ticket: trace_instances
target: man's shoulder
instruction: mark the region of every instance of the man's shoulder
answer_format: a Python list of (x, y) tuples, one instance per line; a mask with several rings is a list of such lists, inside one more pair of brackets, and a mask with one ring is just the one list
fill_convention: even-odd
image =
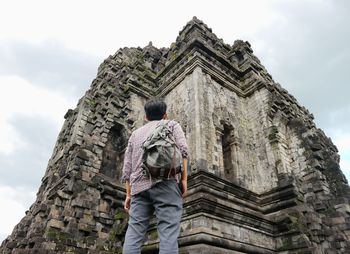
[(168, 126), (172, 128), (172, 129), (177, 128), (177, 130), (180, 126), (181, 127), (180, 123), (175, 120), (170, 120), (168, 124)]
[(156, 122), (160, 122), (158, 121), (152, 121), (148, 122), (142, 126), (136, 129), (132, 132), (131, 136), (140, 135), (140, 134), (142, 135), (146, 132), (147, 132), (154, 127), (155, 123)]
[(174, 130), (174, 129), (179, 127), (181, 125), (175, 120), (163, 120), (166, 124), (168, 127), (169, 128), (172, 130)]
[(153, 129), (160, 124), (165, 123), (170, 127), (173, 127), (180, 124), (177, 121), (173, 120), (157, 120), (155, 121), (151, 121), (147, 123), (133, 131), (131, 135), (133, 136), (138, 135), (142, 135), (146, 132), (147, 132), (152, 129)]
[(169, 120), (169, 124), (172, 125), (180, 124), (175, 120)]

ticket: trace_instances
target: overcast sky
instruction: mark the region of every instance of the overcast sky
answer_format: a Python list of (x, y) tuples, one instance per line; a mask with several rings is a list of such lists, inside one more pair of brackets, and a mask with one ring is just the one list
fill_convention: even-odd
[(164, 0), (152, 1), (104, 1), (73, 0), (44, 1), (0, 1), (0, 221), (0, 242), (8, 235), (34, 201), (38, 189), (67, 110), (75, 107), (79, 99), (89, 87), (101, 62), (121, 47), (146, 46), (150, 40), (156, 47), (169, 47), (185, 24), (195, 16), (204, 21), (219, 38), (232, 45), (235, 39), (249, 40), (256, 55), (276, 81), (296, 97), (300, 104), (306, 107), (314, 114), (316, 123), (337, 146), (341, 157), (341, 168), (350, 180), (350, 104), (349, 99), (350, 83), (350, 14), (350, 1), (344, 0), (302, 0), (212, 1), (168, 1)]

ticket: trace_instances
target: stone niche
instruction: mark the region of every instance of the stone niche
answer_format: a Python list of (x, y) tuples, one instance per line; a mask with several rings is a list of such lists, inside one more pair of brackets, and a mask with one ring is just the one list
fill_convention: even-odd
[(119, 181), (122, 173), (123, 164), (124, 158), (124, 154), (126, 149), (128, 138), (127, 133), (124, 126), (120, 124), (116, 123), (109, 131), (103, 152), (102, 159), (102, 164), (100, 169), (100, 173), (108, 177), (109, 177), (115, 181)]

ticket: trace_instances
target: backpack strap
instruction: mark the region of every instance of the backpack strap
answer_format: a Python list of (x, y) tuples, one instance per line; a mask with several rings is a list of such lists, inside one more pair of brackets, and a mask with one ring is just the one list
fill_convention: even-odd
[(175, 164), (176, 155), (176, 151), (175, 144), (173, 145), (174, 151), (172, 161), (171, 167), (168, 174), (168, 178), (170, 178), (172, 172), (174, 176), (176, 175)]

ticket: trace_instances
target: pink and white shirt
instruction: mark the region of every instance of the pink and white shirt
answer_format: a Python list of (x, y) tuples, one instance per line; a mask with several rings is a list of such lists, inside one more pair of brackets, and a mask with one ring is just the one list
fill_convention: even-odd
[[(142, 173), (142, 163), (143, 151), (142, 144), (147, 138), (151, 132), (157, 126), (166, 120), (154, 120), (156, 121), (151, 121), (134, 131), (131, 135), (129, 139), (127, 148), (124, 157), (124, 162), (122, 178), (122, 182), (129, 181), (131, 188), (131, 195), (135, 195), (143, 191), (151, 188), (155, 184), (162, 180), (156, 179), (151, 179), (146, 176)], [(188, 158), (188, 148), (185, 136), (180, 124), (173, 120), (168, 123), (169, 128), (173, 131), (173, 135), (178, 146), (182, 154), (182, 158)]]

